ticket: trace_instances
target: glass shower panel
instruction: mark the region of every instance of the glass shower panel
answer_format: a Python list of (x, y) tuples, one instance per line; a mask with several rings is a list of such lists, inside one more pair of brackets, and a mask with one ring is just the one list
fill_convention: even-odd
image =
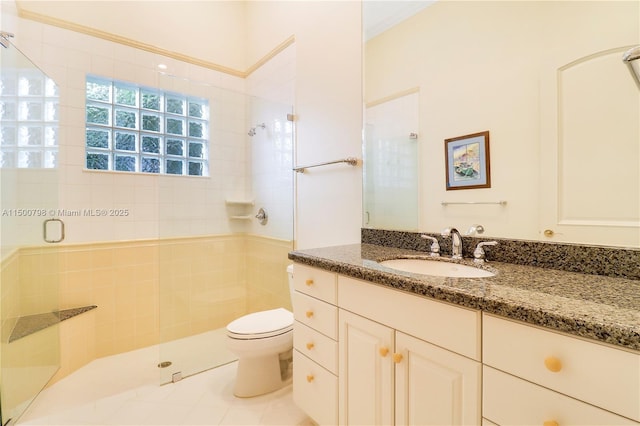
[(45, 239), (58, 242), (63, 236), (62, 223), (55, 218), (57, 214), (58, 175), (57, 164), (58, 142), (58, 90), (56, 84), (41, 71), (14, 46), (0, 47), (0, 251), (1, 255), (0, 296), (1, 337), (0, 346), (0, 392), (1, 424), (14, 423), (60, 367), (59, 316), (58, 290), (59, 284), (58, 251), (55, 244), (46, 244)]
[[(286, 120), (292, 106), (283, 108), (268, 102), (258, 102), (245, 94), (201, 83), (164, 75), (160, 79), (160, 90), (182, 93), (208, 100), (208, 126), (206, 135), (189, 147), (195, 153), (208, 153), (208, 176), (159, 176), (159, 283), (160, 365), (161, 383), (171, 382), (236, 360), (236, 356), (226, 349), (226, 324), (252, 311), (262, 309), (264, 304), (290, 307), (286, 276), (286, 254), (292, 248), (292, 123)], [(266, 297), (262, 289), (247, 282), (254, 268), (262, 269), (262, 284), (270, 283), (272, 275), (278, 283), (269, 286), (275, 296)], [(273, 214), (266, 227), (259, 225), (255, 216), (260, 206)], [(289, 232), (267, 231), (275, 227), (286, 227)], [(252, 127), (264, 122), (265, 126), (258, 126), (253, 136), (249, 134)], [(273, 161), (266, 170), (260, 165), (266, 160)], [(256, 155), (252, 149), (259, 145), (263, 150)], [(270, 258), (277, 253), (281, 254), (275, 261)], [(284, 295), (286, 302), (278, 300)], [(279, 214), (282, 208), (287, 214)], [(289, 224), (280, 225), (283, 220)]]
[(256, 312), (281, 307), (292, 310), (286, 268), (289, 263), (288, 252), (293, 250), (293, 146), (295, 126), (293, 120), (293, 108), (291, 104), (251, 96), (247, 110), (247, 125), (249, 129), (256, 128), (255, 132), (249, 139), (250, 168), (248, 172), (255, 215), (261, 207), (267, 214), (267, 219), (264, 223), (254, 217), (249, 220), (249, 228), (247, 237), (246, 266), (247, 312)]
[(412, 93), (367, 108), (363, 151), (364, 162), (363, 175), (363, 200), (364, 208), (363, 227), (368, 228), (381, 229), (418, 230), (419, 199), (418, 190), (418, 161), (419, 157), (418, 134), (419, 121), (418, 116), (418, 93)]

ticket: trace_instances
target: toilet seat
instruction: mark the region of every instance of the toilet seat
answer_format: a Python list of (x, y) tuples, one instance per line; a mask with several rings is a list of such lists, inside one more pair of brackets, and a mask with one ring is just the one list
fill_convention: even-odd
[(262, 339), (277, 336), (289, 332), (293, 330), (293, 314), (288, 310), (281, 308), (271, 310), (258, 312), (246, 315), (233, 321), (227, 325), (227, 335), (231, 338), (245, 340)]

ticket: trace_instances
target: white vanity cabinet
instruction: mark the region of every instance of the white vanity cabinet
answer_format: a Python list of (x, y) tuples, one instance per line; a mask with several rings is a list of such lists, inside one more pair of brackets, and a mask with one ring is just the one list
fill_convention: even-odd
[[(479, 313), (353, 279), (339, 276), (338, 293), (339, 319), (339, 423), (345, 425), (373, 425), (480, 424), (480, 382), (481, 365), (478, 361), (479, 353)], [(466, 354), (466, 357), (451, 351), (452, 346)]]
[(523, 425), (563, 426), (568, 425), (640, 425), (640, 353), (588, 340), (488, 314), (299, 264), (294, 265), (294, 402), (320, 425), (453, 425), (468, 424), (488, 426)]
[(320, 425), (338, 425), (338, 351), (337, 347), (338, 325), (337, 295), (336, 291), (337, 277), (334, 273), (294, 263), (294, 285), (293, 304), (294, 312), (293, 397), (296, 404)]
[(557, 425), (638, 425), (640, 420), (640, 354), (493, 316), (483, 314), (483, 417), (498, 425), (522, 424)]

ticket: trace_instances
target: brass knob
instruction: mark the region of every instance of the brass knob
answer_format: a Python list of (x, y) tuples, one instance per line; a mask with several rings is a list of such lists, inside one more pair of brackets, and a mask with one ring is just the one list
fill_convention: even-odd
[(313, 317), (314, 314), (313, 311), (306, 311), (306, 317), (309, 318)]
[(554, 231), (550, 229), (547, 229), (543, 231), (545, 237), (553, 237), (554, 235)]
[(313, 344), (315, 343), (310, 342), (306, 344), (306, 348), (309, 350), (313, 349), (315, 345)]
[(546, 368), (550, 371), (555, 373), (561, 371), (562, 367), (562, 362), (557, 358), (552, 356), (548, 356), (550, 357), (545, 358), (544, 363)]
[(386, 357), (388, 355), (389, 349), (386, 347), (382, 347), (379, 349), (379, 353), (382, 357)]
[(312, 381), (313, 383), (314, 377), (313, 375), (312, 375), (307, 375), (306, 378), (307, 382), (311, 383)]
[(558, 422), (553, 420), (548, 420), (550, 421), (545, 421), (543, 424), (543, 426), (559, 426)]
[(398, 364), (398, 363), (402, 362), (403, 358), (403, 355), (400, 353), (394, 353), (393, 358), (394, 363)]
[(314, 283), (313, 279), (307, 279), (305, 282), (306, 285), (309, 286), (313, 285)]

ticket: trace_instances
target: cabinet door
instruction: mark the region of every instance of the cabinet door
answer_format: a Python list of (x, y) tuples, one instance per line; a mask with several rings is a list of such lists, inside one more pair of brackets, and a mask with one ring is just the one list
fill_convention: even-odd
[(339, 350), (340, 354), (339, 371), (339, 417), (341, 425), (388, 425), (393, 424), (394, 412), (393, 406), (394, 400), (393, 369), (394, 330), (375, 322), (346, 311), (339, 310)]
[(396, 390), (395, 425), (445, 425), (480, 424), (481, 420), (480, 404), (481, 388), (481, 364), (475, 361), (402, 333), (396, 331), (396, 352), (403, 356), (396, 365)]

